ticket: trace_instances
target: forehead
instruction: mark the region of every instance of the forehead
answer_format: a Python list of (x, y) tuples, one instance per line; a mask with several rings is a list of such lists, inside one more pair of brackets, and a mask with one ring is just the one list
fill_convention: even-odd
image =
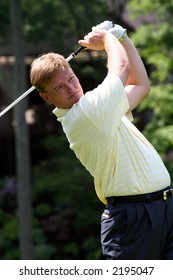
[(58, 78), (59, 77), (63, 77), (63, 78), (67, 77), (72, 74), (74, 73), (72, 69), (73, 68), (65, 68), (67, 69), (62, 69), (58, 70), (55, 72), (55, 76)]

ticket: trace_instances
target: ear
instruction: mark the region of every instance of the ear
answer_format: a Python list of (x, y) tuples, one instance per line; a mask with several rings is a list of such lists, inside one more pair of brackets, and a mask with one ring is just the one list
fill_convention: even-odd
[(50, 96), (46, 93), (44, 92), (39, 92), (40, 97), (41, 97), (48, 103), (52, 103)]

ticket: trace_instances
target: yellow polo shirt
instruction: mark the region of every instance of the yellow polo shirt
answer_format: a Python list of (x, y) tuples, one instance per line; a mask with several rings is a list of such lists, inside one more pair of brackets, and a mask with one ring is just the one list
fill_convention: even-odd
[(106, 204), (106, 197), (113, 196), (135, 195), (152, 192), (162, 189), (170, 185), (170, 176), (159, 155), (154, 148), (140, 132), (130, 121), (126, 116), (129, 106), (122, 82), (117, 76), (111, 73), (105, 79), (99, 86), (92, 91), (87, 92), (70, 110), (55, 108), (53, 112), (57, 117), (60, 122), (70, 144), (70, 148), (74, 151), (77, 157), (94, 178), (95, 188), (97, 194), (100, 200)]

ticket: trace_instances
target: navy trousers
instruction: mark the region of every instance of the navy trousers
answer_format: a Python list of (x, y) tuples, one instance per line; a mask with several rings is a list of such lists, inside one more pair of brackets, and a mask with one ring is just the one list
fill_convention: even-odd
[(158, 260), (162, 259), (173, 260), (173, 197), (172, 197), (165, 201), (161, 199), (150, 202), (125, 203), (121, 203), (114, 205), (107, 204), (102, 215), (101, 224), (101, 238), (102, 252), (106, 259), (129, 260)]

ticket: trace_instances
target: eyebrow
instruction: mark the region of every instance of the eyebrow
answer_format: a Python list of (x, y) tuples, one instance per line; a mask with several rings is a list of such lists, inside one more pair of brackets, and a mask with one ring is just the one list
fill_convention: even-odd
[(53, 92), (54, 91), (60, 88), (63, 84), (62, 81), (61, 83), (53, 88)]
[[(60, 88), (63, 84), (63, 82), (59, 83), (61, 84), (55, 86), (52, 90), (53, 91), (55, 91)], [(73, 71), (71, 74), (70, 72), (67, 78), (67, 81), (71, 76), (75, 76), (74, 75)]]

